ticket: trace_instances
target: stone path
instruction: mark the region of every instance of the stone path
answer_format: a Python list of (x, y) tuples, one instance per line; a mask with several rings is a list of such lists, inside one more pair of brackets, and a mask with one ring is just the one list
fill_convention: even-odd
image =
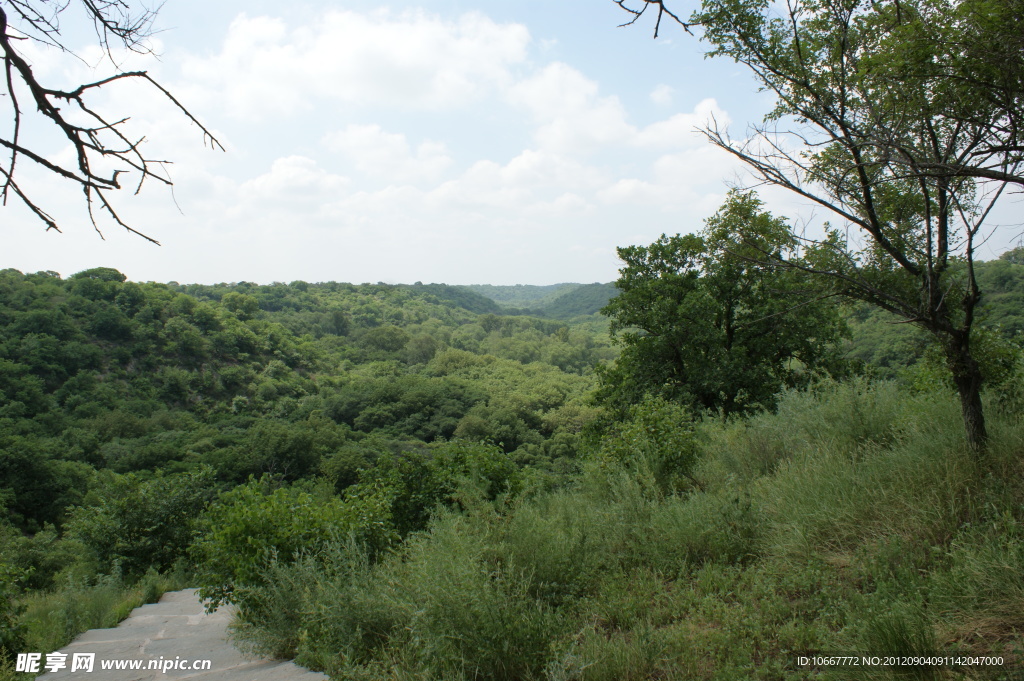
[[(233, 613), (226, 607), (207, 615), (194, 590), (165, 593), (158, 603), (145, 605), (134, 610), (130, 616), (115, 628), (90, 630), (59, 651), (67, 655), (65, 668), (57, 671), (46, 671), (36, 678), (48, 681), (74, 679), (81, 681), (152, 681), (168, 679), (204, 681), (325, 681), (328, 676), (301, 668), (294, 663), (246, 657), (227, 640), (227, 627)], [(82, 670), (71, 671), (76, 653), (95, 653), (92, 673)], [(103, 669), (103, 662), (120, 661), (141, 661), (141, 669)], [(179, 668), (209, 659), (208, 669)], [(168, 669), (146, 669), (151, 660)], [(44, 655), (40, 669), (44, 669), (47, 659)]]

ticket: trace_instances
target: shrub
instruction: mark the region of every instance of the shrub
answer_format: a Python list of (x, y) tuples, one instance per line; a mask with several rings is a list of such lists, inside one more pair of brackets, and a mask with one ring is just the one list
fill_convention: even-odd
[(432, 445), (427, 451), (408, 451), (380, 454), (374, 466), (361, 472), (359, 484), (350, 488), (348, 494), (364, 494), (367, 490), (384, 489), (390, 495), (391, 517), (397, 531), (402, 535), (425, 528), (432, 513), (438, 506), (455, 504), (459, 489), (466, 484), (479, 489), (486, 500), (493, 500), (502, 495), (512, 495), (518, 490), (521, 476), (512, 459), (497, 446), (458, 440)]
[(268, 478), (253, 480), (221, 495), (200, 520), (201, 533), (189, 551), (198, 564), (201, 597), (210, 601), (211, 609), (225, 602), (238, 602), (239, 589), (265, 584), (267, 566), (275, 559), (289, 563), (304, 553), (316, 553), (331, 541), (353, 535), (373, 552), (383, 549), (396, 538), (391, 521), (389, 498), (383, 489), (366, 486), (343, 500), (333, 496), (329, 490), (316, 489), (311, 492), (298, 487), (281, 487), (274, 490)]
[(213, 494), (214, 471), (205, 467), (190, 473), (165, 475), (159, 473), (151, 480), (142, 480), (135, 474), (119, 475), (111, 473), (103, 478), (101, 484), (88, 495), (84, 505), (74, 509), (66, 525), (67, 536), (82, 543), (100, 564), (101, 571), (110, 572), (117, 566), (126, 576), (139, 576), (151, 567), (165, 571), (182, 555), (192, 540), (192, 522), (201, 512)]
[(403, 630), (408, 621), (409, 610), (389, 597), (388, 583), (380, 578), (367, 548), (351, 536), (343, 540), (331, 540), (317, 553), (302, 553), (295, 561), (272, 558), (263, 571), (261, 585), (245, 589), (244, 606), (234, 631), (245, 646), (259, 653), (280, 657), (295, 657), (305, 666), (336, 672), (345, 663), (368, 663), (394, 632)]
[(18, 569), (4, 562), (0, 562), (0, 663), (13, 660), (17, 652), (23, 649), (25, 641), (25, 628), (19, 617), (24, 613), (24, 606), (17, 603), (15, 599), (20, 590), (18, 583), (24, 579), (27, 575), (26, 571)]
[(473, 520), (451, 514), (437, 524), (429, 535), (413, 535), (405, 563), (395, 565), (389, 577), (396, 581), (395, 596), (403, 601), (411, 614), (404, 637), (395, 643), (409, 646), (420, 670), (435, 678), (493, 679), (499, 681), (534, 678), (539, 676), (550, 654), (550, 643), (564, 631), (564, 621), (557, 611), (532, 595), (532, 575), (512, 565), (500, 565), (488, 560), (488, 541)]
[(624, 466), (650, 478), (659, 490), (664, 494), (680, 491), (695, 482), (692, 476), (699, 450), (696, 441), (692, 415), (685, 407), (658, 397), (647, 397), (639, 404), (630, 407), (627, 420), (612, 426), (601, 442), (596, 456), (601, 463)]

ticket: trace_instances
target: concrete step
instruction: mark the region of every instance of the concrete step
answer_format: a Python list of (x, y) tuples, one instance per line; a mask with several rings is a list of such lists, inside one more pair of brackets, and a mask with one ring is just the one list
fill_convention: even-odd
[[(123, 681), (191, 680), (198, 681), (326, 681), (328, 676), (279, 660), (259, 659), (244, 655), (228, 641), (227, 628), (234, 611), (226, 606), (211, 614), (205, 612), (195, 590), (165, 593), (158, 603), (141, 606), (115, 628), (89, 630), (58, 652), (66, 655), (64, 669), (46, 671), (47, 655), (43, 655), (40, 666), (43, 673), (36, 678), (46, 681), (76, 680)], [(75, 653), (95, 655), (91, 672), (80, 669), (72, 671)], [(141, 662), (141, 669), (103, 669), (103, 663), (114, 661)], [(192, 669), (196, 663), (205, 668)]]

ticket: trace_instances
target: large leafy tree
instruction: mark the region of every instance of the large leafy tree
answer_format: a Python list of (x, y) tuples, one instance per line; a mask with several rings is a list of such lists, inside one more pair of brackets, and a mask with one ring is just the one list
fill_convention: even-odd
[(839, 224), (825, 227), (824, 237), (785, 257), (766, 251), (755, 257), (768, 266), (785, 266), (829, 278), (836, 293), (875, 304), (930, 332), (938, 340), (959, 393), (968, 442), (980, 452), (987, 438), (980, 392), (983, 376), (971, 344), (976, 308), (982, 295), (974, 271), (975, 248), (985, 235), (986, 218), (1007, 187), (1024, 186), (1024, 118), (1024, 2), (1018, 0), (797, 0), (781, 5), (762, 0), (706, 0), (689, 21), (703, 29), (712, 56), (726, 56), (750, 68), (764, 89), (776, 94), (776, 108), (741, 141), (713, 125), (704, 130), (710, 141), (745, 162), (761, 180), (787, 189), (829, 210)]
[[(603, 372), (602, 397), (619, 406), (638, 402), (646, 393), (681, 402), (698, 409), (719, 410), (728, 414), (771, 405), (778, 390), (804, 382), (815, 369), (831, 365), (836, 359), (835, 344), (843, 330), (835, 304), (808, 284), (806, 275), (793, 269), (761, 267), (751, 255), (766, 251), (780, 256), (792, 252), (797, 245), (784, 221), (762, 210), (762, 203), (751, 193), (733, 191), (700, 235), (664, 236), (648, 247), (636, 246), (617, 249), (625, 264), (616, 285), (621, 292), (603, 311), (612, 318), (612, 329), (624, 347), (616, 366)], [(739, 242), (740, 235), (752, 241), (746, 246)]]

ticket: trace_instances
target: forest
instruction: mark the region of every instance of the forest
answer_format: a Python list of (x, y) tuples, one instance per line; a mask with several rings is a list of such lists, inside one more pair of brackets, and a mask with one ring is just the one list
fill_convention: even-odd
[[(174, 587), (199, 587), (212, 607), (231, 602), (240, 608), (239, 636), (252, 648), (346, 678), (562, 679), (727, 678), (754, 668), (751, 678), (862, 678), (796, 666), (796, 655), (833, 650), (886, 650), (910, 655), (951, 649), (1021, 661), (1024, 541), (1021, 473), (1024, 263), (1020, 248), (977, 266), (985, 297), (979, 330), (994, 436), (983, 467), (963, 443), (952, 387), (928, 337), (863, 304), (828, 301), (742, 341), (739, 355), (685, 319), (689, 305), (711, 313), (738, 295), (751, 307), (774, 304), (787, 282), (763, 282), (755, 267), (733, 264), (720, 281), (709, 264), (729, 261), (696, 236), (623, 250), (623, 277), (613, 285), (526, 287), (309, 283), (186, 285), (130, 282), (115, 269), (97, 268), (75, 274), (0, 272), (0, 589), (3, 650), (55, 649), (86, 628), (111, 625), (136, 605)], [(648, 320), (651, 285), (658, 300), (677, 299), (676, 320), (701, 364), (712, 354), (723, 372), (689, 371), (689, 383), (661, 353), (665, 313)], [(709, 259), (697, 280), (645, 276), (663, 257), (681, 258), (689, 249)], [(977, 668), (969, 678), (1002, 678), (1009, 667)]]

